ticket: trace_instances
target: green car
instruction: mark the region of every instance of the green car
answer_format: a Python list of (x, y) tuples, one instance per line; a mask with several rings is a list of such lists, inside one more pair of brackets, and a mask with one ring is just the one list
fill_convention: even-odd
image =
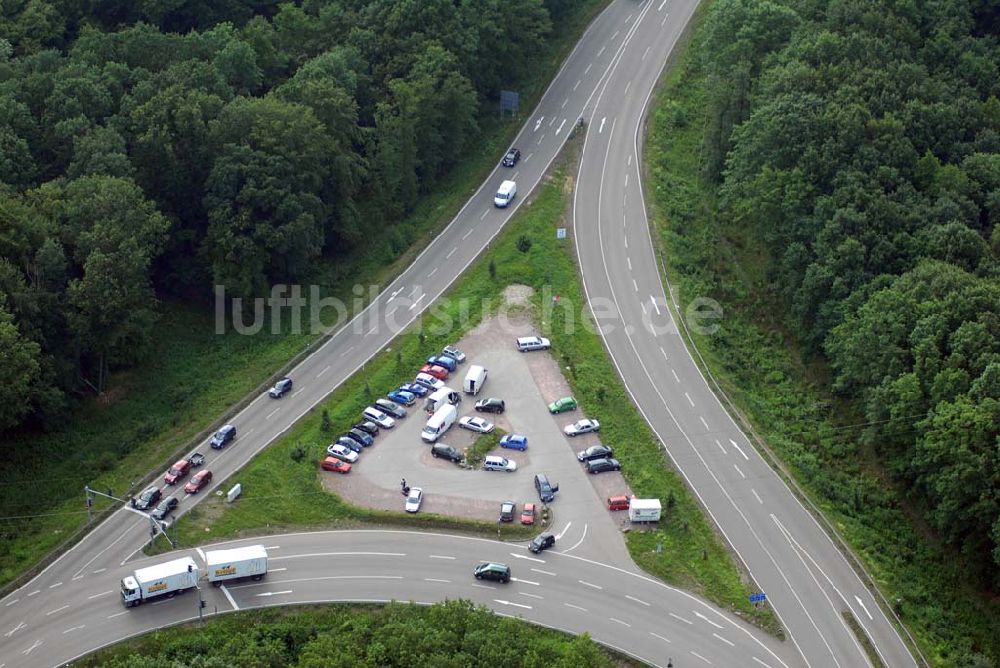
[(548, 405), (548, 410), (553, 414), (557, 414), (573, 410), (577, 408), (577, 401), (572, 397), (564, 397)]

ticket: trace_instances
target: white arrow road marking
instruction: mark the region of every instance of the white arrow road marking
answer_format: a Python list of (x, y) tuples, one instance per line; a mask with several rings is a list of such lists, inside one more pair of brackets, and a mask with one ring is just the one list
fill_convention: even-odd
[(714, 627), (718, 629), (722, 629), (722, 626), (714, 622), (702, 614), (694, 610), (694, 615), (705, 621)]
[(536, 121), (536, 123), (535, 127), (533, 131), (537, 131), (540, 127), (544, 119), (544, 115)]
[(556, 130), (556, 136), (560, 133), (564, 126), (565, 125), (566, 119), (564, 118), (557, 129)]
[(873, 617), (864, 604), (860, 598), (856, 595), (854, 597), (859, 605), (863, 608), (870, 620), (873, 620)]
[(540, 583), (532, 581), (512, 577), (511, 580), (512, 581), (536, 586), (540, 586)]
[(257, 597), (268, 597), (276, 595), (281, 595), (293, 593), (293, 590), (283, 590), (285, 591), (271, 592), (266, 592), (255, 595)]
[(745, 459), (745, 460), (749, 461), (749, 459), (745, 452), (740, 447), (733, 439), (729, 439), (731, 444), (738, 450)]
[(600, 124), (599, 131), (599, 133), (602, 133), (606, 121), (606, 117), (602, 117)]
[(494, 601), (500, 604), (513, 606), (525, 609), (532, 609), (532, 606), (528, 605), (521, 604), (499, 599), (494, 599)]
[(418, 297), (414, 300), (413, 304), (410, 306), (408, 310), (413, 310), (423, 298), (425, 296), (425, 292)]
[(510, 553), (510, 555), (516, 558), (530, 560), (539, 563), (546, 563), (546, 561), (544, 560), (520, 554), (514, 553)]
[(645, 606), (650, 606), (650, 604), (637, 598), (633, 597), (629, 595), (625, 595), (626, 598)]
[(15, 627), (6, 633), (5, 637), (9, 638), (16, 632), (27, 625), (22, 621), (19, 625)]
[(44, 643), (40, 640), (36, 640), (31, 646), (21, 653), (25, 655), (29, 655), (32, 651)]
[(572, 522), (569, 522), (564, 528), (561, 532), (556, 535), (557, 540), (561, 540), (563, 536), (568, 530), (572, 524)]
[[(653, 307), (658, 315), (660, 315), (661, 314), (655, 299), (656, 298), (651, 295), (650, 297)], [(665, 357), (665, 352), (664, 355)]]

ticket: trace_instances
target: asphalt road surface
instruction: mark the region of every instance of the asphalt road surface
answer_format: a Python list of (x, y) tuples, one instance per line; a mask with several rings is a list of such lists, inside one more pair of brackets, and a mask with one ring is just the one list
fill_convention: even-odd
[[(601, 289), (594, 268), (603, 267), (605, 288), (631, 322), (638, 322), (642, 305), (653, 309), (652, 296), (664, 303), (638, 194), (635, 136), (644, 103), (676, 39), (696, 5), (690, 0), (616, 0), (594, 21), (563, 66), (514, 142), (524, 156), (514, 169), (497, 168), (443, 232), (365, 310), (292, 371), (296, 391), (277, 402), (261, 396), (232, 419), (240, 435), (220, 453), (201, 446), (216, 480), (225, 480), (357, 370), (438, 297), (482, 251), (538, 183), (579, 117), (590, 119), (578, 191), (576, 230), (587, 236), (579, 248), (590, 293)], [(675, 336), (649, 337), (637, 330), (633, 337), (607, 341), (638, 404), (662, 437), (673, 457), (778, 610), (800, 653), (786, 658), (788, 644), (777, 650), (786, 663), (763, 651), (751, 630), (732, 631), (734, 622), (687, 595), (648, 602), (668, 589), (645, 580), (635, 590), (635, 609), (587, 598), (603, 590), (581, 583), (579, 605), (590, 613), (574, 619), (568, 597), (561, 609), (517, 601), (532, 608), (512, 606), (511, 587), (472, 599), (572, 631), (586, 630), (603, 640), (660, 665), (668, 653), (718, 657), (716, 665), (744, 665), (748, 656), (763, 665), (859, 666), (867, 661), (835, 612), (850, 606), (891, 667), (914, 663), (872, 598), (813, 521), (755, 453), (716, 402)], [(107, 642), (189, 616), (170, 612), (185, 596), (159, 605), (97, 616), (98, 606), (111, 606), (124, 566), (149, 538), (149, 519), (123, 507), (35, 578), (0, 602), (0, 667), (54, 665)], [(393, 572), (382, 578), (394, 586), (375, 585), (368, 580), (336, 580), (335, 597), (367, 600), (386, 596), (440, 599), (450, 590)], [(508, 209), (494, 209), (493, 195), (501, 180), (516, 179), (520, 195)], [(459, 575), (427, 566), (464, 596), (479, 590), (458, 585)], [(302, 538), (317, 553), (332, 551), (329, 533)], [(275, 604), (296, 584), (288, 583), (260, 598)], [(300, 584), (297, 601), (323, 598), (319, 585), (307, 594)], [(685, 379), (669, 389), (670, 380), (653, 383), (649, 376), (670, 379), (666, 367)], [(644, 286), (626, 296), (621, 281), (631, 286), (632, 276)], [(183, 498), (178, 514), (190, 509), (201, 497)], [(624, 255), (626, 241), (646, 251)], [(329, 556), (308, 572), (329, 570)], [(703, 417), (708, 422), (707, 435), (696, 429)], [(642, 263), (626, 274), (622, 262)], [(469, 554), (463, 554), (461, 574), (467, 573)], [(581, 216), (581, 203), (592, 208), (588, 217)], [(387, 551), (411, 553), (402, 545)], [(667, 645), (654, 650), (652, 640)], [(582, 570), (588, 562), (573, 561)]]
[[(884, 663), (892, 667), (916, 665), (896, 629), (826, 533), (749, 442), (711, 390), (680, 338), (653, 250), (640, 181), (641, 136), (648, 95), (686, 20), (680, 13), (693, 11), (693, 4), (673, 4), (671, 18), (661, 25), (657, 3), (643, 5), (634, 44), (647, 47), (629, 49), (602, 84), (587, 112), (588, 131), (576, 185), (574, 204), (574, 233), (586, 294), (609, 352), (632, 397), (664, 445), (666, 451), (767, 596), (807, 666), (869, 666), (869, 659), (841, 615), (848, 610), (862, 627)], [(725, 327), (725, 319), (704, 322)]]

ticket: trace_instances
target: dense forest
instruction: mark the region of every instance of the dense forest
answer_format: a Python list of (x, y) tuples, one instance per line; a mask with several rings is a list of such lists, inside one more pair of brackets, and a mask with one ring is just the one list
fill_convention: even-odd
[(570, 0), (315, 0), (279, 3), (272, 0), (179, 1), (130, 3), (64, 0), (16, 0), (0, 5), (0, 351), (0, 432), (28, 424), (44, 427), (58, 423), (77, 395), (102, 391), (109, 371), (129, 367), (146, 354), (160, 299), (207, 300), (214, 284), (226, 285), (228, 295), (258, 296), (269, 284), (302, 280), (316, 260), (369, 249), (377, 239), (401, 251), (407, 244), (392, 228), (468, 149), (486, 104), (492, 106), (500, 88), (520, 79), (534, 64), (553, 22), (572, 7)]
[(362, 608), (332, 605), (305, 611), (271, 609), (238, 613), (214, 619), (202, 627), (178, 627), (142, 637), (83, 659), (80, 665), (107, 668), (211, 668), (283, 666), (303, 668), (363, 668), (379, 666), (400, 666), (408, 668), (465, 668), (469, 666), (577, 668), (621, 666), (585, 635), (574, 637), (530, 625), (524, 621), (495, 615), (491, 610), (462, 601), (451, 601), (426, 607), (396, 603), (383, 607)]
[(770, 253), (769, 289), (785, 316), (784, 327), (816, 358), (828, 362), (833, 389), (864, 412), (862, 439), (938, 535), (979, 569), (969, 573), (981, 586), (1000, 587), (1000, 224), (1000, 43), (1000, 8), (984, 0), (835, 0), (716, 0), (708, 17), (704, 67), (710, 76), (710, 121), (703, 144), (705, 177), (718, 184), (720, 214), (730, 223), (750, 229)]

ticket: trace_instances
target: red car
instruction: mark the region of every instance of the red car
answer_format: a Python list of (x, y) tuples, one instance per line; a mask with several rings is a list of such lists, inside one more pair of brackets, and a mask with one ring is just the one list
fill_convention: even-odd
[(449, 376), (449, 371), (442, 366), (430, 364), (427, 364), (422, 367), (420, 371), (430, 375), (441, 380), (446, 380)]
[(520, 522), (524, 525), (534, 525), (536, 514), (536, 504), (532, 503), (524, 503), (520, 518)]
[(174, 485), (186, 476), (190, 469), (190, 463), (187, 459), (183, 459), (176, 462), (167, 472), (164, 477), (165, 482), (170, 485)]
[(332, 457), (326, 457), (320, 466), (324, 470), (345, 474), (350, 472), (352, 467), (351, 464)]
[(184, 491), (189, 494), (195, 494), (210, 483), (213, 477), (212, 472), (206, 469), (197, 472), (185, 486)]

